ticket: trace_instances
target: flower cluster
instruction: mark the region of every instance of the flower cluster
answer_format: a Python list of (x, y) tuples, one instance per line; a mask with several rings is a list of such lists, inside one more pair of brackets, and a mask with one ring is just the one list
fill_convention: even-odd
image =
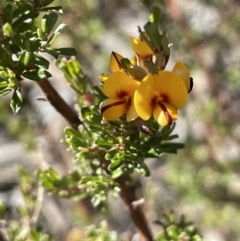
[(178, 115), (177, 110), (184, 107), (188, 98), (188, 94), (191, 90), (192, 86), (192, 79), (188, 70), (181, 62), (177, 62), (172, 70), (173, 71), (160, 70), (157, 69), (155, 73), (150, 72), (146, 64), (146, 61), (152, 61), (153, 64), (156, 58), (156, 54), (141, 37), (137, 39), (130, 37), (129, 39), (135, 55), (131, 61), (125, 59), (118, 53), (112, 52), (110, 59), (110, 68), (113, 74), (107, 75), (103, 74), (99, 77), (103, 84), (103, 92), (108, 98), (101, 103), (100, 107), (102, 115), (106, 120), (115, 120), (126, 114), (126, 119), (128, 122), (134, 120), (139, 117), (144, 120), (148, 120), (152, 116), (161, 126), (171, 125), (173, 121), (178, 120)]

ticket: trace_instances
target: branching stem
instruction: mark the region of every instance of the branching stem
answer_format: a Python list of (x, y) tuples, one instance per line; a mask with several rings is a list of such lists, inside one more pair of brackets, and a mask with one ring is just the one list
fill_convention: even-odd
[[(148, 223), (144, 214), (140, 206), (136, 206), (132, 205), (133, 201), (137, 201), (135, 186), (129, 186), (125, 184), (131, 180), (127, 174), (116, 179), (117, 183), (121, 186), (120, 196), (124, 202), (129, 213), (140, 235), (140, 241), (153, 241), (153, 239)], [(71, 109), (53, 87), (47, 79), (43, 81), (38, 83), (43, 92), (50, 103), (68, 122), (73, 129), (78, 130), (78, 126), (83, 123), (79, 119), (78, 115)]]

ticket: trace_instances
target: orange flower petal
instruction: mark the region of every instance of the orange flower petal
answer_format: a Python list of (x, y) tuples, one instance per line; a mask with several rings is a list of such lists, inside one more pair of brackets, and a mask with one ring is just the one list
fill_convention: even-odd
[(177, 62), (174, 67), (172, 71), (174, 73), (180, 77), (184, 82), (186, 86), (187, 90), (187, 92), (189, 92), (191, 87), (190, 74), (189, 70), (187, 69), (185, 65), (180, 62)]
[(151, 100), (156, 96), (155, 91), (156, 93), (155, 81), (152, 75), (149, 75), (144, 78), (142, 83), (140, 84), (135, 92), (134, 99), (134, 104), (137, 114), (144, 120), (148, 120), (152, 114), (152, 109)]
[(122, 71), (117, 71), (108, 77), (108, 78), (104, 83), (103, 88), (103, 92), (107, 97), (112, 98), (120, 98), (125, 96), (129, 96), (130, 97), (136, 89), (140, 83), (139, 82), (132, 79), (124, 72)]
[(110, 57), (110, 68), (113, 73), (119, 71), (121, 68), (121, 59), (124, 59), (122, 58), (124, 57), (119, 54), (115, 52), (112, 52), (111, 56)]
[(100, 105), (101, 113), (103, 117), (107, 120), (114, 120), (119, 118), (123, 115), (124, 115), (127, 109), (127, 104), (125, 100), (119, 98), (117, 99), (107, 99), (103, 101)]
[(148, 45), (148, 44), (143, 41), (144, 40), (133, 38), (134, 37), (129, 37), (129, 40), (133, 49), (136, 54), (137, 54), (142, 58), (146, 58), (152, 55), (153, 55), (153, 51), (152, 50)]
[(185, 84), (182, 79), (175, 74), (171, 72), (167, 71), (159, 71), (158, 73), (154, 75), (155, 85), (155, 92), (160, 96), (158, 97), (164, 96), (163, 101), (167, 102), (168, 103), (177, 109), (179, 109), (183, 107), (186, 103), (188, 98), (187, 90)]

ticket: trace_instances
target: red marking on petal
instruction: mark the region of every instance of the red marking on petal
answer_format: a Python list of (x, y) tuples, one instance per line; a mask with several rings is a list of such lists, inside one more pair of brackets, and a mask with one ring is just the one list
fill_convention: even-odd
[(101, 114), (103, 115), (104, 112), (110, 108), (114, 106), (116, 106), (124, 104), (126, 102), (123, 100), (121, 101), (119, 101), (105, 106), (101, 108)]
[(167, 109), (164, 104), (158, 101), (158, 104), (159, 106), (162, 110), (163, 111), (166, 118), (169, 126), (172, 124), (173, 120), (171, 116), (167, 110)]
[(129, 95), (129, 93), (125, 90), (120, 90), (116, 92), (116, 96), (119, 98), (122, 98)]
[(160, 95), (160, 96), (163, 102), (169, 102), (170, 98), (168, 94), (163, 93), (161, 94)]
[(122, 67), (122, 64), (121, 63), (117, 57), (116, 53), (114, 52), (112, 52), (113, 55), (118, 65), (119, 69), (123, 68)]

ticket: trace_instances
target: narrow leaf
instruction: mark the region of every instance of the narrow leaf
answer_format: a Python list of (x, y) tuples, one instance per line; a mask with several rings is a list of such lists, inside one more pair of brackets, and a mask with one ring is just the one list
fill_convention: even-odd
[(57, 21), (58, 17), (58, 14), (55, 12), (51, 12), (48, 16), (46, 26), (46, 34), (48, 35), (52, 30)]
[(20, 89), (15, 89), (11, 100), (10, 105), (12, 109), (14, 114), (16, 114), (20, 109), (23, 103), (22, 96)]

